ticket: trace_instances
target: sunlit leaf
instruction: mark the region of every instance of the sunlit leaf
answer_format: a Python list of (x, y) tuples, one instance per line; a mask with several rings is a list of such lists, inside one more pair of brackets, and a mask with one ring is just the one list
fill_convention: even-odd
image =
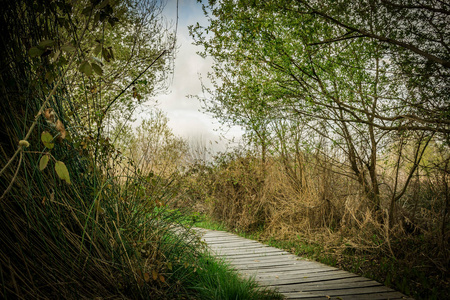
[(167, 262), (167, 267), (171, 272), (172, 270), (173, 266), (172, 268), (172, 263), (171, 262)]
[(45, 131), (43, 131), (41, 135), (41, 140), (45, 147), (47, 147), (49, 149), (53, 149), (54, 145), (53, 141), (52, 143), (53, 138), (51, 134), (49, 132)]
[(60, 179), (65, 181), (69, 184), (71, 183), (70, 180), (70, 178), (68, 170), (65, 164), (61, 161), (57, 161), (55, 164), (55, 170), (57, 174)]
[(152, 271), (152, 276), (153, 280), (157, 280), (158, 276), (158, 272), (154, 269)]
[(45, 155), (43, 155), (40, 160), (39, 164), (39, 168), (41, 171), (45, 169), (49, 161), (50, 156), (47, 154)]

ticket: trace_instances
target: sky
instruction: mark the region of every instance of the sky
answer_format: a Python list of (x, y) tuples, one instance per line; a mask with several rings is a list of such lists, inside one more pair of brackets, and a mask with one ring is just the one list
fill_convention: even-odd
[[(189, 35), (188, 25), (192, 25), (198, 22), (203, 25), (207, 25), (207, 20), (203, 13), (201, 4), (194, 0), (179, 0), (178, 9), (178, 26), (177, 39), (178, 49), (175, 61), (175, 66), (173, 80), (168, 94), (160, 95), (156, 97), (159, 103), (158, 107), (166, 113), (169, 119), (169, 125), (175, 134), (194, 142), (200, 141), (211, 148), (214, 152), (225, 150), (229, 140), (233, 138), (238, 141), (243, 133), (239, 127), (235, 127), (224, 131), (220, 131), (219, 121), (206, 114), (201, 111), (201, 104), (199, 100), (188, 96), (189, 95), (203, 95), (202, 91), (201, 82), (199, 78), (200, 73), (206, 81), (207, 72), (211, 70), (212, 62), (211, 58), (204, 59), (195, 53), (202, 49), (192, 44), (193, 40)], [(177, 2), (176, 0), (167, 0), (167, 4), (163, 12), (168, 20), (175, 23)], [(225, 139), (220, 137), (225, 134)]]

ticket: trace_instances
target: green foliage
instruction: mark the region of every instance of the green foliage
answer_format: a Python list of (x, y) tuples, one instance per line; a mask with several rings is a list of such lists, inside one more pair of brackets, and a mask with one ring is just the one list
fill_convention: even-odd
[[(429, 6), (422, 6), (412, 13), (424, 27), (398, 27), (397, 24), (410, 24), (409, 5), (375, 2), (326, 1), (321, 5), (304, 1), (210, 1), (203, 6), (211, 24), (203, 28), (198, 24), (190, 28), (196, 44), (205, 47), (201, 55), (214, 57), (215, 64), (209, 78), (214, 88), (204, 88), (212, 96), (202, 100), (206, 109), (226, 124), (239, 125), (246, 129), (249, 142), (260, 151), (263, 161), (268, 152), (284, 155), (291, 149), (320, 149), (335, 159), (329, 152), (335, 152), (339, 163), (352, 172), (353, 177), (364, 189), (374, 208), (380, 210), (382, 205), (378, 167), (379, 155), (405, 133), (414, 132), (407, 137), (420, 142), (426, 137), (437, 136), (440, 141), (446, 140), (449, 132), (447, 118), (441, 113), (448, 110), (448, 98), (441, 88), (449, 87), (445, 78), (448, 74), (448, 52), (437, 49), (448, 42), (431, 39), (421, 55), (414, 48), (422, 45), (417, 36), (427, 39), (425, 32), (430, 32), (434, 35), (448, 34), (448, 26), (443, 25), (445, 17), (440, 4), (430, 1)], [(407, 180), (401, 188), (389, 181), (393, 204), (401, 198), (409, 183)], [(419, 85), (425, 65), (430, 65), (427, 74), (437, 80)], [(437, 10), (435, 24), (429, 24), (424, 16)], [(405, 60), (414, 63), (412, 69), (405, 70)], [(420, 160), (420, 150), (413, 163), (416, 168)], [(403, 45), (401, 38), (415, 36)], [(434, 60), (435, 55), (445, 61)]]
[[(145, 174), (151, 174), (155, 173), (161, 176), (169, 177), (173, 174), (178, 173), (180, 167), (186, 163), (186, 154), (188, 150), (187, 142), (174, 134), (168, 124), (169, 121), (165, 113), (160, 110), (155, 109), (147, 114), (147, 116), (137, 128), (133, 132), (130, 128), (124, 129), (130, 132), (116, 140), (116, 145), (123, 149), (123, 154), (138, 163), (141, 171)], [(126, 127), (122, 126), (121, 131)]]

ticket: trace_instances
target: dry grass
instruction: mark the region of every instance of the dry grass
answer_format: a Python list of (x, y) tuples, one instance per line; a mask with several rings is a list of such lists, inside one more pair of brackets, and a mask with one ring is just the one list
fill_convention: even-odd
[[(229, 229), (258, 235), (258, 239), (299, 242), (314, 245), (321, 245), (319, 257), (349, 270), (367, 275), (407, 292), (414, 290), (416, 295), (432, 295), (430, 288), (424, 282), (436, 282), (441, 292), (448, 288), (448, 266), (450, 254), (447, 248), (449, 228), (445, 217), (445, 182), (437, 179), (440, 175), (435, 172), (434, 179), (430, 176), (413, 182), (402, 200), (396, 204), (395, 220), (388, 220), (388, 202), (387, 192), (383, 191), (383, 208), (379, 211), (373, 211), (362, 189), (355, 180), (342, 175), (343, 169), (337, 170), (320, 157), (311, 155), (302, 159), (302, 165), (291, 165), (286, 169), (286, 161), (274, 158), (269, 158), (264, 166), (256, 156), (242, 154), (220, 159), (218, 165), (208, 167), (189, 175), (190, 184), (187, 192), (194, 196), (191, 205), (199, 208), (213, 219), (222, 223)], [(410, 278), (406, 284), (401, 277)]]

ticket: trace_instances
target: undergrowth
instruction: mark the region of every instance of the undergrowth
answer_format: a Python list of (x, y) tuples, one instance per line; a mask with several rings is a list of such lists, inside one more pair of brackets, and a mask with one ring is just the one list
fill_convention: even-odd
[[(186, 189), (193, 202), (190, 206), (195, 207), (202, 216), (196, 226), (233, 232), (286, 250), (292, 253), (371, 278), (417, 299), (447, 299), (450, 295), (450, 283), (448, 271), (449, 252), (448, 245), (448, 227), (443, 210), (445, 203), (445, 185), (438, 185), (439, 181), (427, 180), (413, 182), (410, 193), (404, 197), (417, 203), (396, 207), (396, 218), (389, 224), (387, 211), (374, 211), (368, 206), (363, 193), (355, 182), (332, 172), (332, 168), (317, 168), (319, 157), (306, 158), (297, 179), (287, 175), (282, 164), (274, 157), (263, 168), (260, 159), (251, 155), (239, 154), (235, 156), (229, 154), (226, 158), (221, 157), (213, 164), (206, 164), (203, 170), (189, 175)], [(435, 177), (446, 175), (436, 172)]]

